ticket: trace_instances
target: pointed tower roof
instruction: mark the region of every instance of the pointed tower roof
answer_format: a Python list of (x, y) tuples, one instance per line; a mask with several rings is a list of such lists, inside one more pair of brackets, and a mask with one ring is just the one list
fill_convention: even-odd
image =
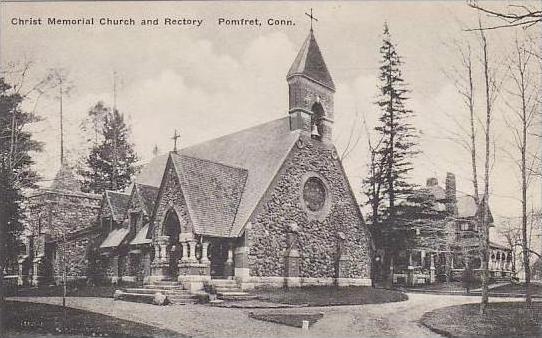
[(335, 86), (326, 65), (313, 33), (313, 30), (311, 29), (297, 56), (294, 61), (288, 73), (287, 78), (296, 75), (303, 75), (335, 91)]
[(81, 186), (74, 173), (72, 169), (63, 163), (60, 168), (52, 182), (50, 188), (54, 190), (64, 190), (76, 192), (81, 192)]

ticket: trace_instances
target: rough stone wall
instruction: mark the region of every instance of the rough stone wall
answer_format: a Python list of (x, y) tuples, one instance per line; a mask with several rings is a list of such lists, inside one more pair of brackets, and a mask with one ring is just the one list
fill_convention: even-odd
[(37, 233), (40, 223), (42, 231), (48, 233), (53, 240), (78, 230), (92, 226), (96, 224), (100, 208), (100, 198), (92, 195), (79, 193), (75, 194), (49, 191), (46, 191), (36, 196), (29, 198), (28, 209), (28, 224), (30, 231)]
[(118, 265), (119, 261), (118, 256), (112, 256), (107, 258), (103, 260), (106, 261), (105, 268), (105, 274), (106, 278), (110, 278), (117, 277), (120, 275), (118, 274), (119, 270)]
[[(252, 227), (247, 232), (250, 244), (249, 263), (251, 276), (284, 276), (284, 254), (287, 245), (286, 240), (287, 229), (294, 221), (299, 227), (299, 245), (301, 257), (301, 277), (335, 277), (338, 252), (339, 232), (344, 234), (343, 251), (347, 260), (343, 263), (346, 271), (342, 276), (348, 278), (370, 278), (371, 251), (372, 247), (370, 233), (364, 222), (334, 148), (313, 140), (306, 136), (302, 136), (289, 155), (267, 194), (251, 218)], [(313, 174), (323, 179), (326, 186), (329, 204), (327, 213), (315, 216), (305, 206), (302, 198), (304, 178)]]
[(130, 264), (129, 255), (128, 255), (124, 253), (118, 255), (118, 273), (119, 277), (126, 276), (130, 275)]
[(163, 234), (163, 224), (167, 212), (173, 207), (176, 212), (177, 212), (179, 220), (184, 219), (185, 228), (181, 229), (181, 233), (187, 233), (192, 232), (193, 227), (188, 212), (184, 196), (183, 196), (178, 178), (172, 167), (171, 162), (169, 162), (166, 169), (166, 177), (165, 184), (162, 188), (162, 190), (158, 197), (157, 208), (153, 223), (153, 239)]
[[(46, 243), (38, 240), (34, 249), (45, 254), (43, 266), (51, 267), (41, 271), (46, 271), (46, 278), (62, 279), (64, 267), (63, 254), (66, 249), (66, 267), (68, 279), (77, 279), (85, 277), (90, 273), (87, 252), (88, 247), (95, 235), (91, 233), (74, 238), (70, 238), (70, 234), (85, 228), (96, 226), (97, 222), (97, 217), (100, 211), (100, 200), (99, 196), (88, 194), (49, 190), (39, 190), (35, 195), (28, 198), (26, 207), (27, 223), (27, 230), (33, 233), (38, 238), (47, 238)], [(46, 236), (38, 236), (40, 231)], [(63, 242), (67, 236), (66, 243)]]
[(319, 84), (313, 81), (300, 76), (297, 76), (289, 79), (289, 101), (290, 109), (301, 108), (311, 112), (312, 105), (316, 102), (316, 98), (318, 95), (319, 100), (323, 107), (327, 118), (333, 119), (334, 115), (334, 110), (333, 93), (330, 89)]
[(95, 271), (91, 271), (89, 263), (88, 250), (90, 239), (90, 235), (67, 241), (66, 243), (58, 242), (56, 246), (56, 251), (53, 255), (53, 260), (52, 260), (54, 279), (58, 281), (63, 279), (63, 274), (64, 264), (66, 264), (66, 275), (69, 280), (76, 279), (93, 277)]

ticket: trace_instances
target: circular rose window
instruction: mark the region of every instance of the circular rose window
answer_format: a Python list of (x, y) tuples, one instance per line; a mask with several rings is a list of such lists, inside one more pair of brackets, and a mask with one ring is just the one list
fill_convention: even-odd
[(324, 205), (326, 198), (326, 191), (324, 183), (320, 179), (316, 177), (310, 177), (306, 182), (303, 188), (303, 199), (308, 209), (312, 211), (318, 211), (322, 209)]

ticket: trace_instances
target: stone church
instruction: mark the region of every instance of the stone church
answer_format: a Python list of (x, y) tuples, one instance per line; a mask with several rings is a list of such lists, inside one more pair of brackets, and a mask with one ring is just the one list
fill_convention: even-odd
[(163, 281), (179, 282), (185, 289), (198, 290), (216, 280), (232, 280), (243, 290), (261, 286), (345, 285), (371, 285), (372, 240), (332, 140), (335, 86), (311, 28), (286, 77), (289, 88), (289, 105), (284, 117), (244, 130), (156, 157), (143, 167), (128, 191), (106, 191), (97, 209), (92, 195), (94, 220), (74, 223), (74, 231), (79, 231), (89, 247), (83, 253), (88, 266), (72, 278), (81, 277), (148, 284)]

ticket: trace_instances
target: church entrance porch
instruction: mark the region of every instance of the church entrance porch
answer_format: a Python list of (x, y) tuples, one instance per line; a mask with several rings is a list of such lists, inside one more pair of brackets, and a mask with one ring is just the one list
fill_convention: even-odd
[(234, 272), (233, 243), (226, 239), (220, 238), (213, 238), (209, 240), (210, 247), (209, 245), (210, 274), (212, 279), (233, 279)]

